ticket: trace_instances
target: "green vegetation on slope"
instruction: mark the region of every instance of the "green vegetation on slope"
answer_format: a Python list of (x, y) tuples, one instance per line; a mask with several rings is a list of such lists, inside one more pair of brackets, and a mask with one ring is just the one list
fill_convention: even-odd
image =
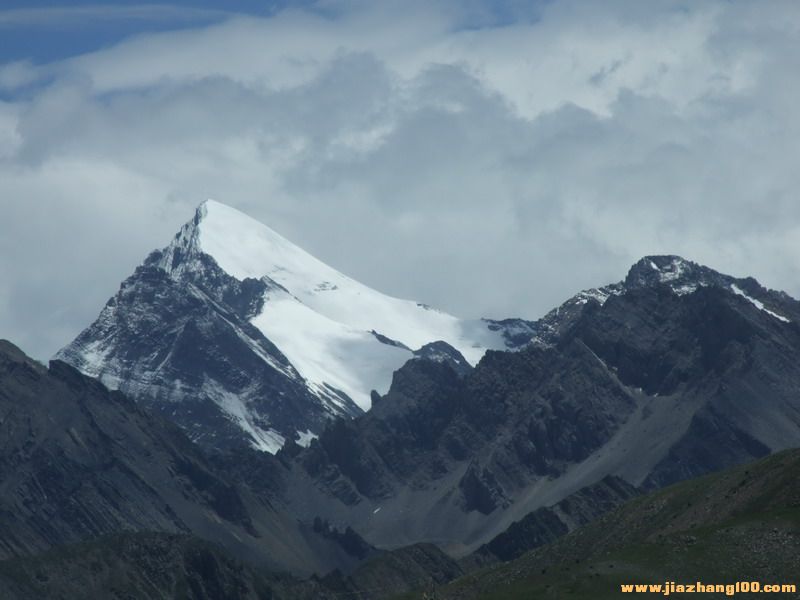
[[(720, 473), (688, 481), (633, 500), (596, 521), (547, 546), (536, 549), (516, 560), (472, 573), (437, 590), (437, 598), (504, 600), (544, 598), (604, 599), (626, 597), (620, 590), (621, 583), (663, 583), (670, 580), (679, 583), (732, 583), (736, 581), (758, 581), (763, 584), (790, 583), (800, 586), (800, 450), (791, 450)], [(800, 593), (767, 595), (772, 598), (800, 598)], [(672, 594), (671, 597), (694, 597), (694, 594)], [(727, 597), (722, 594), (706, 594), (701, 597)]]

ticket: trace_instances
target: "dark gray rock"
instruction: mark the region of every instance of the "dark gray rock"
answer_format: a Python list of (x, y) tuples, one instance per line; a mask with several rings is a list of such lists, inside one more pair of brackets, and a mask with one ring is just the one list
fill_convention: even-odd
[(443, 341), (436, 341), (426, 344), (413, 353), (418, 358), (425, 359), (430, 361), (446, 363), (461, 377), (472, 371), (472, 367), (458, 350)]
[(538, 509), (530, 513), (520, 520), (515, 522), (503, 532), (479, 548), (465, 563), (482, 566), (488, 563), (499, 561), (506, 562), (519, 557), (531, 550), (549, 543), (577, 528), (591, 522), (621, 505), (639, 494), (639, 490), (618, 477), (608, 476), (597, 483), (583, 488), (552, 506)]
[(189, 534), (217, 543), (236, 556), (262, 566), (308, 574), (338, 568), (351, 568), (361, 560), (348, 554), (340, 544), (314, 532), (311, 523), (303, 524), (209, 460), (176, 426), (148, 412), (119, 392), (110, 392), (103, 385), (62, 362), (53, 361), (48, 369), (28, 358), (10, 343), (0, 340), (0, 555), (0, 559), (36, 554), (52, 547), (93, 539), (103, 535), (125, 531), (148, 531)]
[(800, 304), (785, 294), (767, 290), (751, 279), (736, 279), (673, 256), (646, 257), (633, 266), (624, 282), (579, 294), (537, 323), (536, 337), (518, 352), (489, 351), (475, 368), (458, 374), (451, 362), (416, 358), (396, 372), (390, 389), (366, 415), (329, 427), (309, 449), (301, 450), (288, 463), (284, 503), (301, 497), (317, 515), (350, 525), (374, 545), (393, 547), (421, 541), (437, 542), (457, 555), (476, 549), (537, 508), (551, 506), (580, 489), (613, 475), (633, 485), (651, 488), (729, 467), (800, 443)]
[(261, 311), (264, 291), (275, 282), (250, 279), (240, 281), (224, 273), (210, 256), (200, 251), (193, 243), (194, 232), (190, 223), (167, 250), (152, 253), (105, 306), (97, 320), (60, 352), (56, 357), (177, 423), (192, 440), (209, 449), (220, 450), (239, 445), (250, 445), (275, 452), (286, 439), (295, 439), (298, 431), (320, 431), (328, 420), (337, 416), (351, 417), (362, 412), (349, 398), (330, 389), (326, 394), (313, 393), (285, 356), (248, 320)]

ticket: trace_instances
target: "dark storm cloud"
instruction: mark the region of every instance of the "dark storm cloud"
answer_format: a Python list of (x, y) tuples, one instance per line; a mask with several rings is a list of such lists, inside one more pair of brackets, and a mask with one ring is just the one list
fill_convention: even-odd
[(797, 201), (800, 120), (797, 113), (800, 10), (794, 2), (774, 3), (759, 11), (747, 3), (709, 2), (681, 8), (671, 2), (631, 2), (557, 2), (515, 6), (514, 22), (467, 13), (456, 3), (335, 3), (336, 13), (288, 11), (266, 19), (236, 17), (213, 27), (141, 37), (103, 51), (39, 67), (15, 64), (0, 68), (0, 83), (8, 90), (32, 80), (45, 81), (34, 91), (0, 104), (0, 169), (1, 235), (0, 336), (12, 338), (39, 357), (47, 357), (94, 317), (104, 301), (149, 250), (164, 245), (202, 199), (210, 196), (245, 210), (339, 269), (383, 291), (433, 304), (464, 316), (538, 316), (579, 289), (618, 280), (633, 261), (647, 253), (674, 252), (738, 275), (753, 274), (767, 284), (800, 295), (796, 257), (800, 248), (800, 205)]

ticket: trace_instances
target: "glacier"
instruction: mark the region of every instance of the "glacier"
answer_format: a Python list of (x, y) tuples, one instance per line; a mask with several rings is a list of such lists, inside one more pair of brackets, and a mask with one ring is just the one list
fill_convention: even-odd
[(207, 199), (164, 249), (153, 252), (106, 305), (97, 320), (56, 356), (112, 388), (119, 389), (177, 422), (194, 440), (215, 447), (229, 445), (238, 435), (253, 447), (274, 453), (289, 439), (306, 446), (333, 417), (352, 417), (370, 409), (373, 391), (382, 394), (388, 390), (395, 370), (422, 353), (433, 357), (428, 344), (443, 341), (473, 367), (489, 349), (517, 349), (531, 338), (532, 324), (521, 320), (462, 319), (418, 302), (392, 297), (370, 288), (327, 265), (259, 221), (221, 202)]

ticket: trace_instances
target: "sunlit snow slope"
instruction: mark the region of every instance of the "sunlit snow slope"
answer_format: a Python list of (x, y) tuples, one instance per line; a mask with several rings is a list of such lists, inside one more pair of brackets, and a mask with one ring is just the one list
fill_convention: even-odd
[[(504, 340), (498, 332), (490, 331), (485, 320), (467, 321), (417, 303), (384, 295), (344, 275), (320, 261), (261, 223), (226, 205), (210, 200), (201, 205), (201, 218), (197, 227), (197, 243), (202, 251), (213, 258), (224, 271), (239, 280), (251, 278), (277, 283), (267, 291), (262, 311), (251, 322), (274, 343), (315, 390), (335, 389), (344, 392), (364, 410), (370, 407), (370, 390), (385, 392), (391, 380), (391, 374), (413, 355), (411, 351), (433, 341), (442, 340), (459, 350), (470, 363), (475, 364), (488, 348), (505, 348)], [(383, 342), (376, 333), (398, 343), (394, 345)]]
[(179, 424), (195, 442), (220, 450), (246, 444), (274, 453), (290, 438), (306, 446), (333, 417), (350, 418), (370, 408), (372, 391), (387, 392), (393, 372), (414, 356), (475, 364), (488, 348), (518, 348), (532, 339), (532, 324), (516, 319), (499, 322), (487, 320), (466, 321), (416, 303), (386, 296), (334, 270), (254, 219), (218, 202), (206, 201), (164, 249), (152, 252), (109, 300), (96, 320), (56, 356)]

